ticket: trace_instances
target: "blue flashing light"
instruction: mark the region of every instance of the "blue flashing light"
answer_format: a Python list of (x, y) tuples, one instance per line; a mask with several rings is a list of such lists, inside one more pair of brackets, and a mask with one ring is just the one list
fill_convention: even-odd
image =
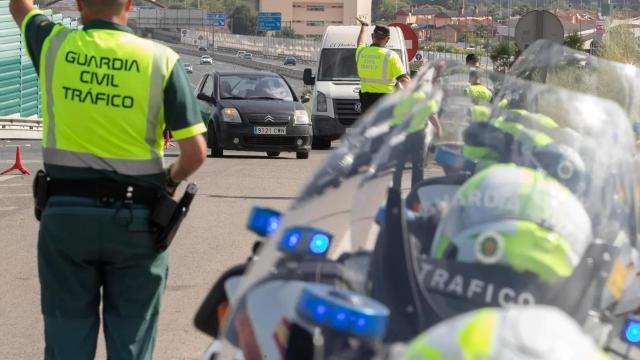
[(277, 230), (280, 225), (282, 216), (280, 212), (271, 209), (265, 208), (254, 207), (251, 212), (248, 223), (247, 228), (260, 236), (269, 236), (273, 234)]
[(380, 226), (381, 226), (384, 224), (385, 218), (385, 212), (386, 210), (384, 206), (381, 206), (378, 210), (375, 217), (375, 223)]
[(324, 254), (328, 251), (330, 244), (330, 238), (327, 234), (321, 233), (317, 233), (313, 235), (309, 244), (309, 250), (314, 254), (320, 255)]
[(281, 243), (281, 247), (283, 250), (287, 250), (291, 251), (296, 249), (302, 237), (302, 234), (298, 231), (293, 230), (286, 233)]
[(297, 311), (300, 316), (314, 325), (330, 329), (357, 337), (376, 338), (381, 338), (385, 335), (389, 311), (386, 306), (372, 299), (347, 290), (337, 289), (324, 284), (308, 283), (302, 291), (298, 302)]
[(640, 344), (640, 321), (629, 319), (625, 325), (624, 330), (624, 335), (627, 342), (634, 344)]

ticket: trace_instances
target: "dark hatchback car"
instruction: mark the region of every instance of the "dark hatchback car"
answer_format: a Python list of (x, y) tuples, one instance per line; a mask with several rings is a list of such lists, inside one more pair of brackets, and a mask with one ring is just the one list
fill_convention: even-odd
[(280, 75), (269, 72), (212, 72), (204, 76), (196, 89), (197, 97), (201, 102), (201, 106), (206, 112), (205, 116), (208, 130), (207, 141), (212, 157), (222, 157), (224, 150), (263, 151), (270, 157), (280, 156), (280, 152), (295, 152), (298, 159), (307, 159), (311, 148), (312, 138), (312, 125), (303, 104), (310, 99), (304, 95), (300, 100), (287, 81)]
[(284, 61), (284, 64), (282, 65), (289, 65), (296, 66), (297, 64), (297, 59), (295, 57), (291, 56), (287, 56)]

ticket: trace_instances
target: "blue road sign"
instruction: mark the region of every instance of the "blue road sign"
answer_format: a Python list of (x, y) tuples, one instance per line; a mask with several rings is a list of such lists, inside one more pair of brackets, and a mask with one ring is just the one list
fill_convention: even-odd
[(220, 13), (210, 12), (208, 13), (207, 14), (207, 19), (209, 23), (210, 26), (219, 27), (224, 27), (225, 25), (226, 17), (224, 13)]
[(257, 26), (258, 30), (267, 31), (280, 31), (281, 29), (282, 17), (281, 13), (277, 12), (259, 12), (257, 15)]

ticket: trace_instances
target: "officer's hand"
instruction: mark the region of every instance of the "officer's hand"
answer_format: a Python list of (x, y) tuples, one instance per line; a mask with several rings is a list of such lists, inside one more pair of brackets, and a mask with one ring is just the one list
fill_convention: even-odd
[(356, 17), (356, 21), (361, 25), (364, 26), (369, 26), (369, 25), (368, 21), (367, 21), (365, 16), (361, 15), (361, 16)]

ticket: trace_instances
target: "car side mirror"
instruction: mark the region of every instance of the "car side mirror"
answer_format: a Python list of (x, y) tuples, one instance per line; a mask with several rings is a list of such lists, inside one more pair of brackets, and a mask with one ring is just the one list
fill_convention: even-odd
[(205, 93), (201, 92), (197, 94), (197, 99), (204, 101), (213, 103), (214, 101), (213, 97), (210, 96)]
[(307, 95), (302, 95), (300, 98), (301, 103), (306, 103), (310, 101), (310, 97)]
[(312, 73), (312, 69), (308, 68), (305, 68), (303, 72), (303, 81), (305, 85), (315, 85), (315, 78)]

